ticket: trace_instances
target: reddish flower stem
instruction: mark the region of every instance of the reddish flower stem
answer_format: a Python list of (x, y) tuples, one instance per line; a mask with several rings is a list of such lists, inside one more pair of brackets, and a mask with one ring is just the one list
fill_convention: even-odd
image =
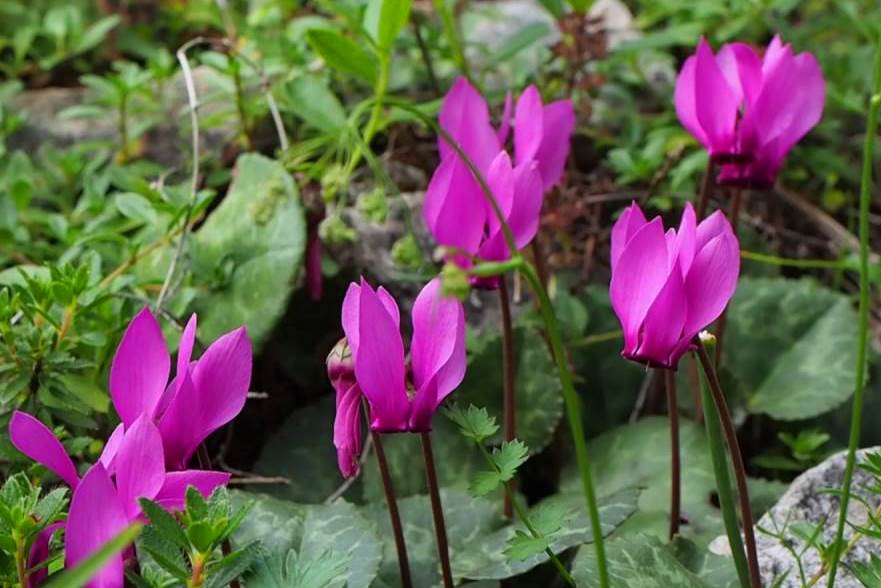
[(407, 549), (396, 498), (380, 434), (372, 430), (370, 432), (381, 477), (382, 484), (394, 538), (398, 559), (402, 588), (412, 588), (412, 582)]
[[(498, 292), (500, 301), (502, 329), (503, 335), (502, 341), (503, 347), (503, 432), (505, 441), (513, 441), (516, 435), (516, 424), (515, 413), (516, 407), (515, 354), (510, 304), (508, 290), (506, 283), (506, 275), (501, 275)], [(504, 516), (510, 519), (513, 515), (513, 509), (509, 493), (504, 494)]]
[(715, 163), (711, 155), (708, 161), (702, 180), (696, 212), (697, 221), (699, 222), (705, 217), (712, 192), (713, 180), (713, 176)]
[(430, 435), (428, 432), (421, 432), (421, 439), (426, 471), (426, 475), (431, 504), (437, 544), (438, 554), (441, 566), (444, 588), (454, 588), (449, 556), (449, 551), (442, 505), (439, 490)]
[(752, 588), (762, 588), (761, 583), (751, 509), (748, 492), (745, 467), (733, 423), (714, 365), (703, 344), (699, 339), (694, 339), (697, 346), (697, 354), (706, 375), (717, 413), (720, 418), (732, 461), (741, 513), (745, 544)]
[(681, 505), (681, 470), (679, 429), (678, 408), (676, 384), (676, 372), (670, 369), (663, 369), (667, 400), (667, 405), (670, 429), (671, 453), (671, 496), (669, 530), (669, 537), (671, 541), (679, 532)]

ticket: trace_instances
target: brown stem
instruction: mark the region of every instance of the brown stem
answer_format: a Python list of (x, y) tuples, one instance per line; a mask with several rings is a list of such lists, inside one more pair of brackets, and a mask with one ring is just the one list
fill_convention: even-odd
[(412, 588), (412, 582), (407, 550), (395, 494), (384, 450), (379, 433), (371, 430), (371, 436), (380, 472), (383, 489), (391, 523), (397, 554), (402, 588)]
[[(737, 234), (738, 222), (742, 201), (742, 192), (740, 188), (734, 188), (730, 198), (728, 217), (729, 222), (735, 235)], [(721, 364), (721, 358), (724, 335), (726, 331), (728, 307), (726, 306), (716, 323), (716, 336), (717, 342), (715, 350), (715, 361), (717, 369)]]
[(743, 530), (752, 587), (761, 588), (761, 583), (751, 509), (747, 486), (745, 467), (739, 447), (732, 419), (713, 363), (701, 341), (696, 338), (697, 353), (707, 378), (717, 412), (719, 416), (732, 460), (740, 506)]
[(712, 157), (709, 157), (707, 165), (703, 177), (701, 185), (696, 213), (698, 223), (705, 217), (712, 191), (714, 167), (715, 167)]
[(681, 477), (679, 427), (677, 394), (676, 387), (676, 374), (674, 370), (664, 369), (664, 378), (667, 400), (667, 406), (670, 428), (671, 454), (671, 494), (669, 536), (671, 542), (679, 532), (681, 505)]
[[(515, 417), (516, 403), (514, 342), (513, 337), (512, 321), (508, 291), (504, 274), (500, 276), (499, 291), (503, 339), (503, 427), (504, 439), (509, 442), (514, 440), (516, 435), (516, 421)], [(513, 515), (513, 509), (510, 497), (506, 492), (504, 498), (504, 516), (510, 519)]]
[(438, 554), (441, 565), (444, 588), (453, 588), (453, 584), (445, 525), (431, 442), (430, 433), (422, 431), (421, 438), (428, 486), (436, 535)]

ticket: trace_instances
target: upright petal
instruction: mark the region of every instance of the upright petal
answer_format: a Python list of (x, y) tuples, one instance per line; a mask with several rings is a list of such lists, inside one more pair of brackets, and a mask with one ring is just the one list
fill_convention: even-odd
[[(47, 561), (50, 555), (50, 543), (54, 534), (59, 530), (65, 527), (65, 522), (59, 522), (48, 525), (44, 530), (39, 533), (31, 546), (27, 562), (28, 569), (33, 569)], [(35, 588), (41, 584), (48, 574), (48, 566), (44, 566), (28, 575), (28, 588)]]
[(682, 337), (686, 318), (686, 299), (682, 272), (677, 261), (671, 269), (666, 283), (652, 304), (645, 318), (638, 348), (634, 354), (634, 358), (657, 366), (676, 367), (671, 362), (671, 357)]
[(412, 312), (413, 326), (413, 336), (410, 348), (414, 386), (419, 390), (432, 378), (438, 378), (440, 400), (458, 386), (464, 376), (466, 362), (464, 344), (464, 307), (457, 299), (442, 297), (442, 286), (440, 278), (434, 278), (421, 291), (415, 300)]
[(10, 421), (9, 432), (11, 442), (20, 452), (52, 471), (74, 489), (79, 482), (79, 477), (73, 462), (60, 442), (51, 430), (37, 419), (29, 414), (19, 411), (15, 411)]
[(610, 296), (613, 308), (621, 323), (625, 342), (625, 353), (633, 353), (637, 347), (640, 328), (651, 306), (666, 283), (668, 275), (668, 259), (666, 242), (661, 218), (657, 217), (645, 225), (629, 240), (620, 257), (613, 272), (610, 286)]
[(789, 48), (789, 45), (783, 43), (779, 35), (775, 35), (767, 48), (763, 57), (762, 72), (764, 77), (772, 74), (774, 70), (780, 63), (781, 59)]
[(677, 234), (677, 253), (676, 257), (679, 263), (683, 276), (687, 275), (695, 254), (697, 235), (696, 213), (691, 203), (687, 202), (683, 212)]
[(125, 436), (125, 428), (121, 422), (114, 430), (106, 442), (98, 461), (104, 466), (109, 475), (113, 475), (115, 471), (115, 460)]
[(707, 41), (702, 38), (697, 51), (694, 77), (695, 81), (696, 111), (698, 121), (705, 134), (711, 155), (726, 154), (732, 151), (739, 106), (736, 95), (725, 78)]
[(398, 328), (400, 328), (400, 311), (396, 301), (393, 297), (383, 286), (379, 286), (376, 291), (378, 297)]
[[(65, 567), (71, 568), (93, 554), (127, 527), (128, 519), (111, 480), (103, 466), (98, 462), (89, 469), (74, 492), (70, 504), (65, 537)], [(87, 588), (123, 588), (123, 554), (115, 554), (86, 585)]]
[[(463, 77), (459, 77), (445, 97), (439, 115), (440, 126), (457, 141), (464, 152), (472, 159), (479, 169), (485, 171), (500, 148), (498, 137), (490, 122), (489, 111), (486, 102), (476, 89)], [(455, 153), (442, 137), (438, 138), (442, 161), (448, 158)]]
[(568, 98), (551, 103), (544, 107), (543, 116), (543, 135), (541, 145), (536, 155), (545, 192), (549, 191), (559, 182), (564, 170), (571, 146), (571, 138), (575, 129), (576, 119), (572, 103)]
[(734, 92), (738, 104), (752, 104), (761, 89), (762, 81), (762, 61), (751, 46), (737, 42), (724, 45), (720, 50), (717, 56), (717, 62), (730, 87)]
[(504, 149), (509, 135), (513, 108), (513, 102), (511, 93), (507, 91), (503, 106), (503, 111), (499, 128), (497, 132), (497, 137), (500, 148)]
[(354, 355), (356, 376), (359, 386), (371, 405), (374, 429), (385, 432), (405, 430), (409, 411), (409, 401), (405, 386), (404, 348), (399, 330), (378, 296), (366, 282), (362, 281), (360, 292), (358, 329), (360, 342)]
[(358, 474), (362, 444), (361, 421), (361, 407), (362, 395), (357, 383), (350, 380), (341, 380), (336, 387), (336, 411), (335, 415), (333, 440), (337, 453), (339, 468), (344, 478), (350, 478)]
[(117, 349), (111, 365), (109, 385), (113, 403), (123, 423), (128, 427), (142, 414), (152, 414), (164, 391), (169, 378), (170, 358), (159, 324), (148, 308), (144, 308), (130, 323)]
[(688, 311), (684, 332), (689, 339), (717, 319), (721, 314), (733, 295), (736, 288), (740, 265), (740, 249), (736, 237), (729, 231), (714, 238), (698, 252), (686, 278), (685, 289), (688, 305)]
[(158, 418), (164, 414), (173, 397), (176, 396), (178, 390), (183, 383), (183, 375), (187, 373), (190, 367), (197, 329), (197, 316), (194, 312), (188, 321), (182, 333), (178, 348), (175, 377), (169, 386), (167, 386), (161, 399), (155, 409), (154, 415)]
[(166, 467), (170, 470), (180, 470), (186, 467), (192, 456), (206, 435), (202, 426), (200, 417), (203, 413), (203, 402), (208, 402), (212, 400), (199, 394), (189, 373), (185, 372), (180, 379), (181, 385), (177, 387), (175, 394), (169, 403), (167, 410), (162, 414), (158, 425), (161, 436)]
[(200, 429), (199, 433), (204, 437), (230, 421), (240, 413), (246, 401), (251, 379), (252, 361), (252, 346), (245, 327), (241, 327), (222, 336), (211, 344), (192, 369), (193, 385), (201, 399), (202, 411), (198, 418)]
[(536, 162), (531, 161), (517, 166), (514, 170), (514, 187), (513, 204), (508, 221), (518, 248), (522, 249), (530, 243), (538, 231), (543, 200), (543, 192), (542, 177)]
[(611, 265), (613, 273), (625, 246), (632, 236), (648, 222), (637, 203), (633, 202), (629, 207), (625, 208), (612, 228), (611, 239)]
[(408, 427), (410, 432), (430, 432), (432, 428), (433, 415), (440, 402), (438, 395), (437, 379), (432, 377), (417, 389), (413, 402), (412, 410)]
[(677, 77), (674, 94), (674, 104), (678, 119), (685, 129), (706, 148), (709, 149), (710, 145), (706, 135), (697, 116), (697, 102), (695, 78), (697, 58), (691, 55), (685, 62)]
[(137, 517), (140, 512), (139, 498), (152, 499), (163, 486), (165, 478), (165, 464), (162, 441), (159, 431), (150, 417), (143, 415), (126, 432), (115, 460), (117, 494), (127, 517), (131, 520)]
[(166, 476), (162, 487), (153, 500), (167, 510), (183, 510), (187, 488), (191, 486), (197, 489), (203, 497), (208, 498), (216, 488), (227, 485), (231, 475), (225, 472), (202, 470), (184, 470), (176, 472), (169, 472)]
[(530, 85), (524, 91), (517, 102), (515, 113), (514, 132), (514, 146), (515, 160), (517, 164), (535, 159), (541, 145), (544, 133), (543, 117), (544, 110), (540, 94), (534, 85)]
[(341, 322), (347, 343), (353, 357), (357, 350), (359, 342), (360, 291), (361, 287), (358, 283), (352, 282), (348, 288), (342, 305), (341, 318)]
[(426, 190), (423, 208), (423, 215), (427, 226), (433, 237), (440, 245), (459, 248), (473, 254), (477, 252), (483, 234), (487, 217), (485, 199), (480, 187), (468, 168), (457, 156), (443, 159), (435, 171)]

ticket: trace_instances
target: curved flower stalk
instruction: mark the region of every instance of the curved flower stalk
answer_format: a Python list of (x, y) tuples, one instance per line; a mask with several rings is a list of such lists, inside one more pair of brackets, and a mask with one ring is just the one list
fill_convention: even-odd
[[(71, 567), (92, 554), (134, 521), (143, 518), (138, 499), (147, 498), (170, 510), (183, 508), (187, 487), (192, 486), (208, 497), (216, 487), (225, 485), (230, 477), (229, 473), (200, 470), (166, 471), (162, 439), (158, 428), (147, 415), (142, 415), (121, 435), (117, 435), (117, 448), (112, 460), (99, 459), (80, 480), (73, 462), (51, 430), (27, 413), (16, 411), (10, 421), (9, 432), (12, 443), (20, 451), (55, 473), (70, 486), (73, 492), (65, 531), (65, 565)], [(123, 554), (118, 554), (87, 584), (91, 588), (115, 588), (123, 586)], [(34, 542), (28, 560), (35, 565), (47, 557), (49, 540), (60, 525), (49, 528)], [(31, 584), (36, 585), (44, 574), (31, 577)]]
[(624, 211), (612, 229), (611, 256), (612, 273), (610, 296), (613, 308), (619, 319), (624, 335), (623, 357), (656, 367), (675, 369), (681, 356), (691, 348), (694, 337), (721, 315), (735, 291), (740, 265), (740, 247), (730, 225), (721, 212), (717, 211), (698, 225), (691, 203), (686, 204), (678, 230), (670, 229), (665, 233), (661, 217), (648, 221), (636, 202)]
[[(439, 117), (440, 127), (454, 139), (490, 185), (503, 215), (513, 234), (516, 246), (521, 249), (533, 239), (538, 229), (543, 193), (553, 187), (560, 179), (569, 149), (569, 138), (574, 128), (575, 118), (570, 100), (563, 100), (544, 105), (535, 87), (530, 86), (519, 99), (514, 114), (514, 162), (504, 148), (510, 131), (511, 101), (507, 100), (502, 123), (498, 131), (492, 126), (487, 103), (467, 80), (460, 77), (446, 96)], [(457, 248), (488, 261), (503, 261), (511, 256), (499, 220), (488, 204), (481, 187), (468, 166), (443, 139), (439, 139), (440, 163), (427, 188), (423, 212), (427, 226), (440, 245)], [(498, 278), (473, 278), (474, 286), (493, 289), (499, 286)], [(464, 267), (470, 267), (470, 260), (457, 255), (455, 261)]]
[(708, 151), (712, 160), (722, 164), (718, 181), (723, 184), (760, 188), (772, 186), (788, 152), (819, 122), (823, 111), (825, 96), (825, 82), (819, 64), (810, 52), (795, 54), (790, 46), (775, 36), (761, 57), (746, 43), (725, 44), (715, 56), (706, 40), (701, 38), (695, 54), (687, 59), (677, 78), (675, 93), (675, 106), (680, 122)]
[(166, 463), (173, 471), (185, 468), (194, 452), (208, 435), (234, 418), (244, 406), (250, 384), (252, 361), (251, 344), (244, 326), (223, 335), (208, 347), (199, 360), (191, 360), (196, 333), (197, 318), (194, 314), (188, 322), (181, 337), (178, 353), (175, 378), (169, 382), (171, 359), (160, 326), (149, 309), (145, 308), (130, 323), (117, 349), (111, 365), (110, 380), (111, 398), (122, 422), (109, 440), (101, 459), (106, 464), (112, 461), (122, 434), (143, 414), (156, 422), (162, 437)]

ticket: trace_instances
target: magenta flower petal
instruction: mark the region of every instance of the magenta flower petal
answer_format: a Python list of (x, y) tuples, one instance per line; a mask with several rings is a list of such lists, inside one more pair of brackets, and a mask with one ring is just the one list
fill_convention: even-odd
[(748, 44), (738, 42), (724, 45), (720, 50), (716, 58), (718, 64), (729, 86), (733, 90), (737, 103), (745, 103), (747, 107), (753, 103), (761, 90), (762, 82), (762, 61), (752, 48)]
[[(48, 526), (38, 534), (31, 546), (28, 556), (27, 564), (29, 569), (33, 569), (48, 559), (50, 555), (50, 543), (54, 534), (59, 530), (65, 527), (65, 522), (58, 522)], [(31, 573), (28, 577), (28, 588), (35, 588), (41, 584), (48, 575), (48, 567), (44, 566), (39, 569)]]
[(394, 320), (372, 288), (362, 279), (360, 290), (358, 326), (360, 344), (353, 350), (356, 376), (359, 386), (371, 405), (374, 429), (385, 432), (405, 430), (409, 413), (409, 401), (405, 386), (404, 351), (402, 339)]
[(418, 388), (414, 397), (412, 411), (408, 425), (409, 431), (416, 432), (430, 432), (432, 429), (432, 419), (435, 411), (440, 402), (438, 395), (437, 379), (433, 377), (424, 383), (422, 387)]
[(180, 387), (183, 383), (183, 375), (187, 373), (191, 367), (192, 353), (195, 342), (197, 327), (197, 314), (192, 314), (185, 327), (182, 333), (178, 347), (175, 378), (172, 381), (166, 388), (161, 399), (155, 408), (154, 415), (160, 418), (168, 409), (169, 404), (177, 394)]
[(697, 51), (694, 77), (695, 85), (697, 119), (706, 136), (711, 155), (731, 153), (732, 149), (739, 105), (734, 92), (722, 72), (706, 40), (702, 38), (699, 43)]
[(337, 452), (338, 464), (340, 471), (345, 478), (350, 478), (358, 474), (359, 468), (359, 461), (362, 445), (361, 420), (361, 408), (362, 394), (356, 382), (347, 379), (341, 378), (336, 387), (336, 408), (333, 441)]
[(124, 439), (125, 435), (125, 428), (121, 422), (114, 430), (106, 442), (98, 461), (103, 465), (111, 476), (115, 471), (115, 458)]
[(243, 326), (222, 336), (211, 344), (192, 369), (193, 384), (199, 397), (202, 408), (201, 414), (190, 415), (199, 421), (199, 433), (202, 439), (237, 416), (244, 406), (250, 386), (252, 365), (252, 349), (251, 342)]
[[(488, 106), (482, 96), (464, 77), (459, 77), (444, 99), (439, 116), (440, 126), (457, 141), (462, 149), (476, 165), (478, 169), (485, 170), (500, 149), (498, 137), (490, 122)], [(439, 148), (442, 160), (452, 157), (455, 153), (443, 138), (439, 138)]]
[(654, 301), (645, 318), (641, 340), (635, 356), (641, 360), (651, 364), (667, 367), (675, 367), (671, 362), (671, 353), (676, 347), (682, 337), (686, 319), (685, 292), (684, 283), (681, 269), (677, 261), (671, 269), (666, 283)]
[(508, 221), (518, 248), (522, 249), (532, 241), (538, 231), (543, 200), (543, 193), (542, 178), (537, 163), (532, 161), (518, 166), (513, 170), (514, 178), (513, 204)]
[(376, 291), (377, 296), (386, 310), (392, 318), (397, 328), (400, 328), (400, 311), (396, 301), (392, 295), (382, 286), (379, 286)]
[(705, 247), (711, 240), (727, 232), (731, 232), (731, 226), (721, 210), (717, 210), (700, 222), (696, 229), (695, 244), (695, 254)]
[(440, 278), (434, 278), (422, 290), (417, 297), (412, 310), (413, 328), (413, 336), (410, 348), (414, 386), (420, 390), (430, 379), (436, 379), (438, 403), (458, 386), (464, 377), (466, 361), (464, 339), (464, 308), (457, 299), (442, 297)]
[(504, 100), (502, 117), (500, 126), (497, 132), (497, 137), (500, 148), (504, 148), (510, 132), (511, 120), (513, 113), (513, 102), (511, 93), (507, 92)]
[(360, 294), (361, 287), (358, 283), (351, 282), (348, 288), (342, 305), (341, 322), (346, 338), (347, 343), (351, 351), (352, 356), (356, 355), (359, 344), (359, 338)]
[(674, 103), (677, 116), (682, 126), (705, 147), (709, 148), (709, 142), (697, 116), (697, 102), (695, 78), (697, 58), (691, 55), (685, 62), (677, 77), (674, 94)]
[(611, 265), (613, 272), (625, 246), (632, 236), (648, 222), (640, 208), (634, 201), (633, 203), (622, 212), (612, 229), (611, 238)]
[(740, 267), (740, 250), (738, 242), (730, 229), (714, 238), (697, 253), (685, 283), (688, 311), (684, 331), (689, 338), (708, 326), (721, 315), (735, 291)]
[(206, 498), (210, 496), (216, 488), (226, 485), (231, 477), (230, 473), (204, 470), (183, 470), (185, 471), (170, 472), (166, 475), (163, 486), (156, 495), (153, 500), (167, 510), (183, 510), (185, 502), (186, 491), (188, 487), (193, 486)]
[(682, 215), (676, 238), (676, 258), (681, 268), (683, 276), (687, 275), (694, 257), (696, 248), (697, 234), (696, 213), (691, 203), (687, 202)]
[(540, 95), (535, 85), (529, 85), (524, 91), (517, 102), (514, 125), (514, 147), (515, 159), (518, 164), (535, 159), (541, 146), (544, 133), (543, 121), (544, 109)]
[(162, 441), (159, 431), (150, 417), (143, 415), (126, 432), (115, 460), (115, 473), (117, 493), (126, 515), (131, 521), (140, 514), (139, 498), (152, 499), (163, 486), (165, 479), (165, 464)]
[(625, 342), (625, 353), (633, 354), (638, 344), (639, 330), (651, 306), (666, 283), (668, 274), (668, 261), (666, 241), (661, 219), (658, 217), (643, 226), (628, 242), (618, 260), (610, 285), (610, 296), (613, 308), (621, 323)]
[(458, 157), (450, 157), (442, 161), (434, 173), (426, 190), (423, 208), (423, 214), (426, 224), (435, 240), (443, 246), (456, 247), (473, 254), (477, 252), (484, 233), (484, 226), (487, 220), (485, 200), (480, 187), (468, 168)]
[(175, 395), (171, 400), (167, 409), (161, 417), (158, 425), (162, 440), (166, 466), (172, 470), (179, 470), (185, 468), (190, 458), (204, 438), (203, 431), (199, 415), (203, 414), (203, 407), (202, 403), (210, 400), (197, 392), (189, 372), (184, 372), (180, 379), (181, 385), (176, 387)]
[(71, 487), (75, 489), (80, 480), (75, 466), (61, 443), (50, 429), (30, 414), (15, 410), (9, 425), (9, 433), (11, 442), (20, 452), (44, 466), (57, 475)]
[[(94, 553), (126, 528), (128, 524), (128, 519), (111, 480), (103, 466), (98, 462), (89, 469), (74, 492), (70, 504), (65, 537), (65, 567), (69, 568), (73, 567)], [(86, 585), (87, 588), (123, 588), (123, 554), (115, 554), (104, 566)]]
[[(486, 176), (486, 180), (491, 190), (502, 215), (507, 220), (511, 213), (514, 202), (514, 174), (511, 160), (506, 151), (500, 151), (492, 162)], [(488, 200), (481, 195), (481, 201), (486, 209), (487, 221), (487, 233), (490, 237), (501, 231), (501, 224), (496, 213), (493, 209)], [(506, 251), (503, 259), (511, 255)]]
[(575, 129), (576, 119), (572, 101), (565, 99), (550, 103), (544, 107), (543, 118), (543, 136), (541, 144), (536, 156), (545, 192), (549, 191), (559, 182), (564, 170), (571, 146), (571, 138)]
[(111, 365), (109, 385), (113, 403), (123, 423), (128, 427), (142, 414), (152, 414), (164, 391), (169, 377), (170, 359), (160, 326), (148, 308), (144, 308), (130, 323), (117, 349)]

